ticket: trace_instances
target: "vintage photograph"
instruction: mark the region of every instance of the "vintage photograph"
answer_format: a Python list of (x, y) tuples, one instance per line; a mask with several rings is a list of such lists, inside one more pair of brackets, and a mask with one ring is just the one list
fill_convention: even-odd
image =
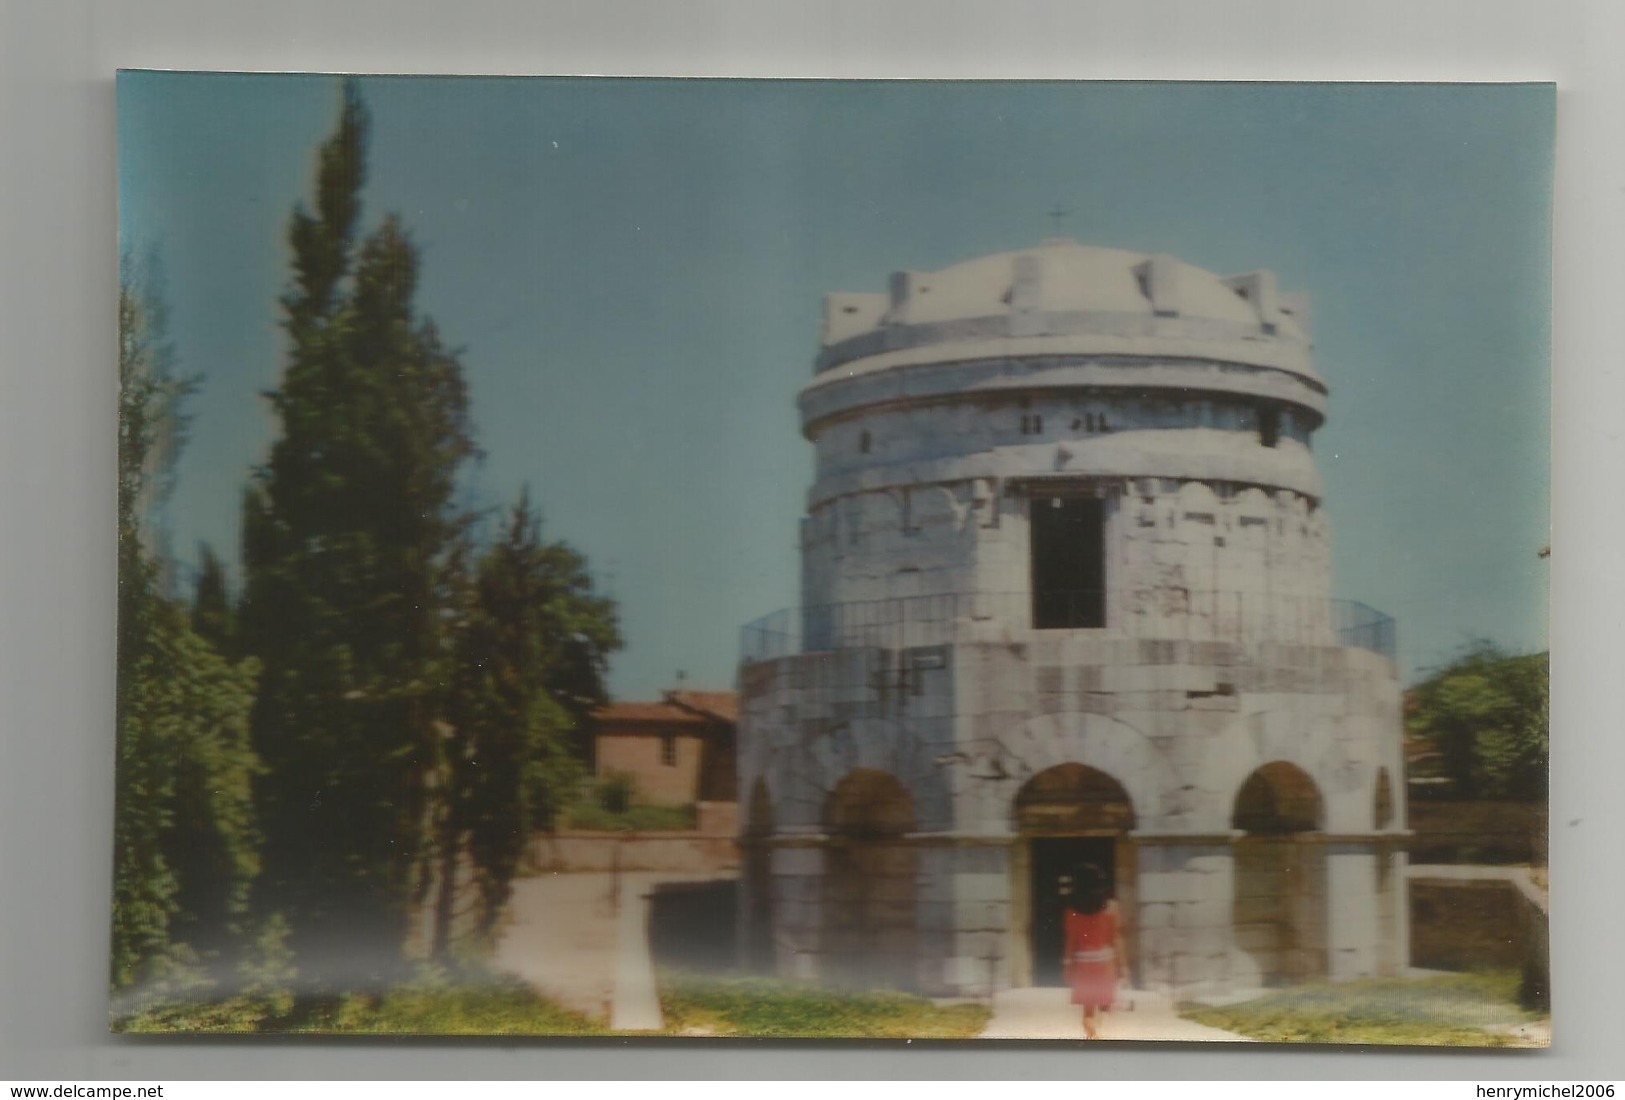
[(1445, 1047), (1549, 1046), (1547, 820), (1551, 181), (1556, 97), (1551, 84), (1166, 83), (411, 77), (128, 71), (119, 75), (118, 705), (110, 1025), (115, 1032), (1334, 1043)]

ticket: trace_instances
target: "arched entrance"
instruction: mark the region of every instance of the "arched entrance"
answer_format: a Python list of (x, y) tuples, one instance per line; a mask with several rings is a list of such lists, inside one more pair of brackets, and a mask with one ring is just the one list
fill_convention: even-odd
[(822, 913), (824, 973), (832, 983), (854, 988), (890, 988), (910, 990), (916, 988), (916, 852), (904, 837), (916, 827), (913, 800), (896, 778), (876, 770), (860, 769), (848, 774), (827, 797), (824, 816), (825, 829), (829, 836), (823, 880)]
[(773, 932), (773, 888), (771, 872), (772, 849), (769, 842), (774, 826), (771, 798), (764, 780), (758, 779), (752, 786), (742, 838), (743, 935), (741, 939), (742, 963), (746, 970), (761, 973), (771, 972), (775, 967)]
[(1245, 833), (1236, 841), (1233, 925), (1237, 952), (1244, 957), (1243, 978), (1267, 986), (1290, 985), (1327, 976), (1325, 850), (1313, 837), (1324, 828), (1324, 803), (1312, 777), (1293, 764), (1275, 760), (1253, 771), (1242, 784), (1235, 802), (1232, 827)]
[[(1124, 912), (1133, 912), (1135, 871), (1131, 841), (1126, 840), (1136, 821), (1131, 799), (1121, 784), (1106, 773), (1079, 763), (1066, 763), (1043, 770), (1025, 783), (1014, 798), (1014, 825), (1022, 840), (1017, 850), (1015, 891), (1016, 911), (1013, 924), (1018, 936), (1015, 973), (1017, 983), (1054, 986), (1064, 984), (1060, 959), (1064, 948), (1064, 913), (1073, 873), (1080, 864), (1093, 863), (1116, 883), (1118, 902)], [(1131, 962), (1137, 956), (1133, 942), (1126, 943)]]

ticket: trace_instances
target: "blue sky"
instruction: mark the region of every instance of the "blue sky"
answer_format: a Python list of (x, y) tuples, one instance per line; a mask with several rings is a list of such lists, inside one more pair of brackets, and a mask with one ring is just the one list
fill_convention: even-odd
[[(1475, 636), (1521, 651), (1545, 648), (1549, 461), (1549, 235), (1554, 93), (1549, 86), (990, 83), (364, 78), (374, 122), (364, 221), (399, 213), (424, 251), (420, 305), (462, 354), (483, 461), (467, 482), (469, 499), (500, 505), (529, 482), (550, 536), (572, 542), (621, 604), (628, 645), (615, 661), (611, 686), (620, 698), (650, 697), (685, 669), (691, 686), (731, 686), (738, 625), (796, 600), (796, 533), (812, 457), (796, 426), (794, 394), (810, 377), (824, 292), (881, 290), (893, 269), (928, 270), (1051, 237), (1056, 204), (1070, 210), (1059, 231), (1088, 243), (1173, 255), (1220, 273), (1273, 268), (1286, 288), (1313, 295), (1317, 368), (1332, 388), (1330, 420), (1315, 441), (1334, 529), (1336, 591), (1396, 616), (1406, 672), (1438, 663)], [(160, 252), (180, 366), (203, 380), (167, 523), (182, 556), (204, 538), (235, 563), (240, 489), (275, 431), (260, 393), (277, 385), (283, 354), (276, 301), (287, 280), (286, 217), (313, 180), (312, 152), (337, 117), (338, 82), (328, 77), (122, 73), (119, 84), (120, 225), (125, 247)]]

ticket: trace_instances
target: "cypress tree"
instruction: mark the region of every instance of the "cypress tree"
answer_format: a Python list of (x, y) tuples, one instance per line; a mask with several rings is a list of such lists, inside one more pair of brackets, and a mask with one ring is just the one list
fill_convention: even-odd
[(314, 214), (296, 206), (289, 228), (294, 277), (282, 301), (290, 354), (281, 386), (268, 396), (282, 430), (244, 499), (245, 644), (265, 665), (253, 721), (254, 742), (268, 769), (258, 788), (265, 841), (261, 904), (285, 916), (302, 971), (327, 983), (388, 981), (398, 974), (427, 848), (430, 781), (437, 764), (447, 656), (443, 636), (452, 554), (463, 526), (452, 504), (456, 470), (472, 453), (460, 364), (414, 307), (419, 254), (395, 217), (356, 243), (369, 120), (356, 86), (346, 83), (338, 126), (318, 151)]

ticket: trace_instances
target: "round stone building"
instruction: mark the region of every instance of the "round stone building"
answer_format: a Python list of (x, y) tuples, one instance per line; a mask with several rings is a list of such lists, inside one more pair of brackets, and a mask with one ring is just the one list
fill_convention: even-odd
[(816, 450), (816, 473), (802, 522), (802, 604), (744, 629), (739, 747), (742, 812), (744, 953), (758, 967), (834, 984), (980, 997), (1013, 986), (1060, 984), (1062, 885), (1078, 862), (1093, 861), (1115, 878), (1135, 984), (1190, 993), (1396, 974), (1406, 963), (1401, 732), (1392, 620), (1329, 595), (1330, 537), (1311, 440), (1327, 416), (1327, 386), (1313, 369), (1307, 300), (1281, 291), (1270, 271), (1223, 277), (1170, 258), (1058, 241), (929, 273), (896, 272), (886, 293), (829, 295), (815, 376), (798, 398), (804, 434)]

